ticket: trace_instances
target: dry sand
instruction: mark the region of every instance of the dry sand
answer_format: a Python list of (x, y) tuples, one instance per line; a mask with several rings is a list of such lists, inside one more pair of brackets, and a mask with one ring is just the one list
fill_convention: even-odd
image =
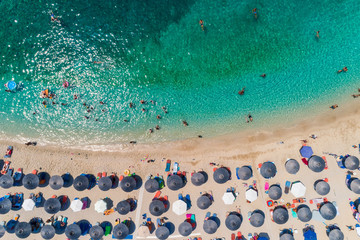
[[(123, 146), (115, 152), (96, 152), (62, 148), (64, 147), (28, 146), (14, 143), (2, 142), (0, 148), (5, 152), (7, 145), (14, 145), (14, 152), (11, 160), (11, 165), (14, 169), (23, 168), (25, 174), (30, 172), (34, 169), (45, 171), (52, 175), (69, 172), (74, 176), (84, 173), (115, 172), (122, 174), (125, 169), (129, 169), (142, 177), (144, 181), (149, 174), (156, 174), (165, 175), (165, 159), (170, 159), (174, 162), (178, 162), (182, 171), (190, 172), (202, 169), (210, 175), (207, 183), (200, 187), (195, 187), (189, 181), (184, 188), (174, 192), (166, 188), (162, 190), (163, 195), (168, 195), (170, 203), (178, 199), (178, 193), (191, 194), (193, 207), (187, 212), (196, 214), (197, 226), (193, 233), (199, 233), (203, 239), (210, 239), (214, 237), (224, 237), (229, 240), (231, 232), (225, 226), (225, 218), (226, 212), (236, 210), (236, 206), (240, 207), (244, 220), (239, 230), (245, 235), (249, 233), (267, 232), (272, 239), (279, 239), (279, 231), (286, 228), (293, 228), (299, 232), (294, 234), (296, 240), (303, 239), (302, 230), (306, 224), (291, 216), (285, 225), (278, 225), (270, 220), (269, 209), (265, 203), (269, 199), (264, 190), (265, 180), (256, 169), (258, 164), (267, 161), (272, 161), (276, 164), (278, 172), (274, 178), (269, 180), (270, 185), (278, 182), (284, 190), (286, 180), (292, 181), (301, 180), (307, 188), (306, 196), (307, 200), (320, 196), (315, 192), (313, 185), (316, 180), (327, 177), (331, 186), (331, 191), (326, 197), (331, 201), (336, 201), (339, 209), (339, 214), (334, 220), (324, 222), (330, 224), (337, 223), (345, 235), (345, 239), (358, 239), (355, 231), (348, 231), (345, 225), (355, 225), (356, 222), (352, 216), (348, 201), (349, 197), (355, 200), (358, 196), (345, 187), (346, 170), (338, 168), (334, 158), (322, 153), (349, 154), (359, 157), (359, 149), (355, 149), (351, 146), (360, 143), (360, 112), (359, 103), (355, 102), (345, 107), (338, 108), (318, 117), (306, 120), (290, 128), (279, 128), (272, 131), (250, 131), (207, 139), (191, 139), (177, 142), (143, 145), (139, 144)], [(132, 218), (137, 226), (142, 222), (141, 215), (146, 212), (149, 216), (148, 206), (154, 194), (147, 193), (142, 188), (127, 194), (120, 189), (112, 189), (106, 192), (102, 192), (96, 187), (89, 191), (78, 192), (72, 188), (63, 188), (57, 191), (53, 190), (48, 187), (38, 188), (33, 191), (26, 190), (22, 187), (13, 187), (10, 192), (24, 192), (26, 199), (30, 192), (42, 191), (46, 199), (54, 195), (68, 195), (70, 199), (88, 197), (92, 200), (90, 208), (74, 214), (70, 209), (58, 214), (69, 217), (69, 223), (83, 219), (89, 220), (92, 224), (106, 220), (114, 223), (116, 218), (126, 219), (117, 213), (105, 216), (94, 211), (94, 203), (101, 198), (108, 197), (112, 199), (115, 205), (120, 201), (130, 197), (135, 197), (140, 200), (138, 208), (127, 216)], [(302, 163), (299, 151), (301, 144), (300, 139), (307, 139), (315, 154), (321, 156), (326, 156), (329, 168), (320, 173), (314, 173)], [(255, 176), (246, 182), (251, 184), (253, 180), (257, 180), (259, 192), (259, 198), (251, 204), (246, 203), (244, 181), (237, 180), (234, 169), (244, 165), (251, 165)], [(212, 176), (212, 168), (208, 162), (214, 162), (231, 168), (233, 179), (222, 185), (214, 183)], [(217, 213), (221, 221), (220, 229), (212, 236), (204, 234), (201, 224), (207, 211)], [(50, 216), (41, 207), (31, 212), (26, 212), (22, 209), (16, 212), (12, 211), (5, 215), (1, 216), (0, 220), (10, 220), (15, 213), (21, 214), (20, 221), (29, 221), (31, 217), (40, 216), (45, 220)], [(196, 200), (202, 191), (213, 191), (215, 200), (214, 204), (207, 210), (201, 210), (196, 207)], [(266, 223), (260, 228), (252, 227), (247, 218), (248, 212), (257, 209), (264, 210), (266, 217)], [(170, 210), (162, 215), (167, 217), (177, 228), (170, 239), (189, 239), (178, 236), (177, 227), (185, 219), (185, 215), (181, 216), (176, 215)], [(224, 205), (221, 199), (223, 194), (228, 187), (235, 187), (239, 195), (233, 205)], [(289, 158), (293, 158), (299, 161), (301, 168), (297, 175), (288, 174), (285, 170), (284, 163)], [(314, 225), (319, 239), (328, 239), (325, 233), (325, 225), (312, 219), (309, 224)], [(284, 202), (290, 202), (294, 198), (291, 194), (283, 194)], [(154, 163), (141, 162), (141, 159), (155, 159)], [(6, 234), (4, 239), (15, 239), (15, 235)], [(319, 137), (315, 140), (309, 138), (309, 134), (315, 134)], [(41, 239), (41, 235), (31, 235), (30, 239)], [(0, 189), (0, 195), (6, 194), (10, 190)], [(65, 239), (65, 235), (57, 235), (54, 239)], [(316, 205), (305, 202), (311, 209), (315, 209)], [(79, 239), (90, 239), (88, 235)], [(154, 222), (157, 217), (151, 216)], [(112, 239), (109, 236), (103, 239)]]

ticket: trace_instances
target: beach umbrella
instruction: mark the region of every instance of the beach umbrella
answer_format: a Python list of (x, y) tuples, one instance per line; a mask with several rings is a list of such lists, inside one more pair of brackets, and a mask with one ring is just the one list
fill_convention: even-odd
[(51, 225), (44, 225), (41, 230), (41, 235), (43, 239), (52, 239), (55, 235), (55, 228)]
[(55, 175), (51, 177), (49, 181), (49, 184), (52, 189), (57, 190), (63, 187), (64, 183), (64, 181), (62, 177), (58, 175)]
[(196, 186), (199, 186), (205, 183), (206, 181), (204, 174), (201, 172), (196, 172), (192, 174), (191, 179), (192, 184)]
[(315, 190), (318, 194), (323, 195), (327, 195), (330, 191), (330, 186), (326, 181), (320, 180), (322, 181), (317, 181), (315, 185)]
[(179, 200), (175, 201), (172, 205), (172, 210), (175, 214), (180, 215), (184, 214), (187, 210), (187, 205), (185, 201), (182, 200)]
[(268, 194), (271, 199), (273, 200), (277, 200), (281, 198), (282, 194), (282, 190), (280, 186), (278, 185), (272, 185), (268, 190)]
[(95, 211), (99, 212), (97, 213), (102, 213), (108, 209), (108, 207), (107, 202), (102, 199), (101, 199), (95, 203), (94, 208), (95, 206)]
[(278, 207), (274, 209), (273, 214), (273, 219), (275, 223), (280, 224), (284, 224), (288, 221), (289, 217), (287, 209), (286, 209), (283, 207)]
[(89, 184), (89, 180), (86, 176), (80, 175), (76, 177), (73, 184), (74, 188), (78, 191), (83, 191), (88, 188)]
[(39, 184), (39, 177), (36, 175), (31, 173), (26, 175), (23, 178), (22, 183), (25, 188), (31, 190), (36, 188)]
[(304, 196), (306, 192), (306, 188), (302, 182), (298, 181), (297, 182), (293, 182), (291, 186), (291, 190), (290, 190), (292, 194), (293, 194), (295, 198), (299, 198)]
[(91, 238), (91, 239), (95, 240), (99, 240), (102, 239), (103, 235), (104, 235), (104, 231), (102, 227), (98, 225), (91, 227), (90, 232), (89, 230), (89, 234)]
[(117, 210), (119, 214), (124, 215), (125, 215), (130, 212), (131, 207), (129, 201), (125, 200), (123, 200), (118, 203), (116, 207), (116, 212)]
[(174, 191), (178, 190), (183, 187), (184, 183), (183, 184), (183, 180), (179, 175), (173, 174), (174, 175), (170, 175), (167, 179), (167, 185), (169, 189)]
[(128, 177), (124, 177), (121, 181), (120, 184), (121, 189), (126, 192), (130, 192), (134, 190), (136, 187), (136, 182), (135, 178), (131, 176), (126, 176)]
[(169, 237), (170, 233), (169, 229), (168, 228), (164, 226), (161, 226), (157, 228), (155, 232), (156, 237), (161, 240), (167, 239)]
[(230, 230), (233, 231), (235, 231), (240, 228), (240, 226), (242, 222), (242, 221), (239, 215), (237, 214), (229, 214), (226, 219), (225, 222), (226, 227)]
[(2, 175), (0, 178), (0, 186), (5, 189), (7, 189), (13, 186), (14, 180), (10, 175), (4, 174), (6, 175)]
[(275, 176), (277, 171), (275, 164), (271, 162), (264, 162), (261, 167), (260, 169), (260, 173), (263, 177), (267, 179), (271, 178)]
[(69, 239), (73, 240), (74, 239), (78, 239), (81, 235), (81, 231), (82, 233), (80, 226), (74, 223), (75, 224), (68, 225), (65, 230), (65, 234)]
[(289, 233), (284, 233), (286, 234), (282, 234), (280, 238), (280, 240), (295, 240), (293, 236), (294, 235), (292, 235)]
[(145, 225), (143, 225), (139, 227), (137, 233), (138, 236), (140, 237), (147, 238), (145, 237), (149, 236), (150, 232), (149, 231), (149, 227)]
[(213, 175), (214, 181), (217, 183), (222, 184), (227, 182), (230, 178), (230, 173), (228, 169), (226, 168), (222, 167), (217, 169), (216, 169)]
[(308, 161), (308, 166), (312, 171), (316, 172), (320, 172), (324, 170), (326, 165), (324, 159), (318, 156), (314, 155), (310, 157)]
[(160, 189), (159, 184), (159, 182), (155, 179), (151, 178), (153, 179), (148, 179), (145, 183), (145, 188), (149, 193), (153, 193)]
[(251, 178), (252, 176), (252, 169), (250, 167), (246, 166), (242, 166), (242, 167), (237, 169), (237, 177), (241, 179), (242, 180), (247, 180)]
[(104, 191), (108, 191), (112, 186), (112, 179), (111, 181), (110, 177), (102, 177), (98, 182), (98, 186), (100, 190)]
[(355, 170), (359, 168), (359, 159), (357, 157), (353, 156), (349, 156), (347, 157), (343, 160), (343, 164), (347, 169), (351, 170)]
[(25, 199), (22, 205), (22, 208), (26, 211), (32, 211), (34, 209), (35, 205), (35, 204), (34, 200), (30, 199)]
[(19, 238), (23, 239), (29, 237), (31, 233), (31, 225), (29, 223), (25, 222), (20, 222), (16, 224), (15, 229), (15, 235)]
[(71, 203), (70, 208), (74, 211), (72, 212), (77, 212), (81, 211), (83, 206), (83, 202), (79, 199), (74, 199)]
[(0, 238), (2, 238), (4, 236), (6, 231), (5, 227), (0, 225)]
[(329, 232), (329, 236), (328, 234), (330, 240), (342, 240), (344, 239), (344, 235), (340, 229), (334, 228), (336, 229), (334, 229)]
[(250, 217), (250, 224), (255, 227), (261, 227), (264, 223), (264, 215), (258, 212), (253, 212)]
[(197, 200), (197, 206), (201, 209), (203, 210), (208, 208), (212, 203), (209, 197), (205, 195), (200, 196)]
[(9, 212), (11, 208), (12, 204), (10, 200), (8, 198), (4, 198), (0, 200), (0, 214), (5, 214)]
[(224, 202), (224, 204), (229, 205), (233, 204), (236, 198), (235, 197), (234, 193), (232, 192), (225, 192), (222, 198), (222, 199)]
[(334, 219), (337, 213), (337, 211), (335, 207), (332, 203), (328, 202), (326, 202), (321, 206), (319, 211), (322, 217), (327, 220), (331, 220)]
[(299, 162), (294, 159), (290, 159), (286, 161), (285, 166), (287, 172), (291, 174), (295, 174), (299, 171), (300, 167)]
[(159, 216), (165, 212), (165, 206), (163, 202), (159, 200), (154, 200), (150, 203), (149, 208), (149, 210), (151, 214), (155, 216)]
[(312, 218), (312, 213), (310, 209), (307, 205), (303, 204), (297, 207), (297, 215), (299, 220), (303, 222), (307, 222), (311, 220)]
[(60, 201), (56, 198), (49, 198), (51, 199), (47, 199), (44, 204), (44, 208), (46, 212), (50, 214), (54, 214), (58, 212), (58, 210), (59, 212), (61, 208), (61, 204)]
[(246, 200), (249, 200), (247, 201), (252, 202), (256, 200), (258, 196), (258, 192), (254, 189), (252, 188), (248, 188), (250, 189), (247, 189), (245, 194), (246, 198)]
[(185, 221), (181, 223), (178, 228), (179, 233), (183, 236), (189, 236), (192, 232), (193, 229), (191, 224), (189, 222)]
[(116, 225), (115, 226), (113, 230), (113, 238), (118, 239), (125, 239), (129, 234), (129, 229), (124, 223), (120, 223)]
[(360, 194), (360, 180), (358, 178), (354, 178), (356, 179), (351, 180), (350, 184), (350, 188), (354, 193), (359, 194)]
[(311, 147), (309, 146), (302, 146), (300, 150), (300, 152), (301, 156), (305, 158), (309, 158), (313, 155), (313, 151)]
[(210, 219), (206, 220), (205, 219), (203, 226), (203, 230), (208, 234), (214, 234), (217, 230), (218, 226), (216, 222), (214, 220)]

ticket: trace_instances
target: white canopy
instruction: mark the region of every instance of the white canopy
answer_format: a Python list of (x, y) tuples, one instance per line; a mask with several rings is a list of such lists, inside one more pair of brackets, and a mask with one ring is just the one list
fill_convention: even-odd
[(222, 198), (222, 199), (226, 205), (230, 205), (234, 203), (235, 199), (236, 199), (234, 193), (232, 192), (225, 192)]
[(256, 200), (258, 196), (258, 192), (252, 188), (249, 188), (246, 192), (246, 199), (250, 202), (252, 202)]
[(107, 209), (107, 203), (102, 199), (98, 201), (97, 201), (94, 206), (95, 207), (95, 211), (99, 212), (97, 213), (102, 213), (106, 211)]
[(175, 201), (172, 205), (172, 211), (178, 215), (181, 215), (185, 213), (187, 209), (187, 203), (182, 200), (179, 200)]
[(35, 202), (31, 199), (28, 199), (24, 200), (24, 201), (22, 205), (22, 208), (26, 211), (31, 211), (33, 210), (35, 206)]
[(70, 207), (74, 212), (78, 212), (82, 210), (83, 204), (83, 203), (80, 199), (76, 199), (72, 201)]
[(298, 181), (297, 182), (293, 182), (291, 188), (291, 193), (295, 196), (293, 197), (297, 198), (305, 196), (306, 190), (306, 188), (302, 182)]

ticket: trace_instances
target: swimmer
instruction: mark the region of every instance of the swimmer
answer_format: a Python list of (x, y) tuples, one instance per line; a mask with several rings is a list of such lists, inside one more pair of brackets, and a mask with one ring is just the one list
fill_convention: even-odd
[(67, 106), (67, 104), (65, 103), (61, 103), (62, 106)]
[(149, 101), (154, 105), (155, 105), (155, 101), (151, 100)]
[(339, 105), (335, 104), (329, 107), (332, 109), (334, 109), (338, 107), (338, 106)]
[(102, 64), (104, 62), (99, 61), (95, 61), (92, 63), (97, 64)]
[(128, 120), (126, 119), (124, 119), (124, 122), (128, 122)]
[(134, 106), (132, 102), (130, 102), (129, 105), (130, 108), (134, 108), (132, 107)]
[(105, 112), (107, 110), (103, 109), (102, 108), (102, 112)]
[(239, 95), (244, 95), (245, 89), (245, 87), (243, 87), (241, 91), (238, 92)]
[(253, 120), (253, 119), (250, 113), (249, 112), (248, 117), (251, 123)]
[(155, 128), (156, 130), (160, 130), (160, 129), (159, 125), (156, 125)]
[(69, 82), (67, 81), (63, 81), (63, 86), (64, 88), (68, 88), (69, 86)]
[(89, 117), (88, 116), (84, 116), (85, 119), (89, 119)]
[(321, 37), (319, 35), (320, 31), (315, 31), (316, 33), (316, 38), (319, 39)]
[(203, 20), (200, 19), (199, 23), (201, 27), (202, 31), (205, 31), (204, 23)]
[(347, 70), (349, 69), (345, 66), (342, 70), (345, 72), (349, 71)]
[(183, 120), (182, 122), (184, 126), (188, 126), (188, 124), (186, 120)]
[(145, 104), (146, 102), (143, 100), (140, 101), (141, 104)]
[(89, 109), (86, 111), (89, 113), (92, 111)]
[(264, 74), (260, 75), (261, 77), (265, 78), (266, 76), (265, 72)]
[(158, 114), (156, 118), (158, 119), (161, 119), (161, 116), (159, 115)]
[(57, 17), (55, 17), (53, 13), (52, 11), (50, 15), (51, 17), (51, 21), (53, 22), (57, 21), (55, 22), (60, 22)]
[(95, 119), (95, 121), (98, 121), (98, 119)]
[(102, 105), (105, 104), (103, 101), (98, 102)]
[(151, 127), (149, 130), (149, 133), (153, 133), (153, 129)]
[(147, 110), (143, 108), (142, 107), (142, 112), (145, 112)]
[(256, 20), (258, 16), (257, 15), (257, 8), (254, 8), (252, 11), (252, 12), (254, 15), (254, 16)]
[(53, 101), (52, 100), (52, 104), (55, 105), (57, 103)]
[[(74, 95), (74, 100), (78, 99), (78, 96), (76, 95)], [(84, 107), (86, 105), (85, 103)]]
[(41, 91), (40, 98), (47, 98), (48, 96), (48, 95), (45, 90), (43, 91)]

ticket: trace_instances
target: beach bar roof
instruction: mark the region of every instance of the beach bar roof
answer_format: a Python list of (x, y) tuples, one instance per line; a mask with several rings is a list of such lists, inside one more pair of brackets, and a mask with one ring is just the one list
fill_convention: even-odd
[(89, 232), (90, 237), (94, 240), (98, 240), (102, 239), (103, 235), (104, 235), (104, 231), (102, 227), (98, 225), (92, 227), (91, 228)]
[(319, 211), (322, 217), (327, 220), (331, 220), (334, 219), (337, 213), (337, 211), (334, 205), (330, 202), (326, 202), (320, 207)]
[(52, 239), (55, 235), (55, 228), (51, 225), (44, 225), (41, 230), (41, 235), (43, 239)]
[(192, 233), (193, 229), (191, 224), (189, 222), (185, 221), (181, 223), (178, 228), (179, 233), (183, 236), (188, 236)]
[(206, 181), (206, 179), (204, 173), (201, 171), (197, 172), (196, 172), (192, 174), (191, 179), (192, 184), (196, 186), (199, 186), (205, 183)]
[(228, 169), (224, 167), (219, 167), (221, 168), (216, 169), (213, 175), (214, 180), (216, 183), (223, 184), (227, 182), (230, 178), (230, 173)]
[(302, 182), (298, 181), (294, 182), (293, 182), (291, 186), (291, 190), (290, 190), (292, 194), (293, 194), (295, 198), (299, 198), (305, 196), (306, 190), (306, 188)]
[(207, 219), (209, 220), (205, 220), (203, 226), (203, 230), (208, 234), (213, 234), (217, 231), (218, 225), (219, 224), (215, 223), (217, 222), (211, 219)]
[(155, 216), (159, 216), (165, 212), (165, 206), (163, 202), (159, 200), (154, 200), (150, 203), (149, 208), (149, 210), (151, 214)]
[(80, 175), (76, 177), (73, 184), (74, 188), (78, 191), (83, 191), (88, 188), (89, 184), (89, 180), (86, 176), (82, 175)]
[(351, 170), (355, 170), (359, 168), (359, 159), (357, 157), (353, 156), (349, 156), (347, 157), (343, 160), (343, 164), (347, 169)]
[(273, 219), (275, 223), (280, 224), (284, 224), (288, 221), (289, 217), (287, 209), (283, 207), (276, 207), (273, 212)]
[(258, 211), (255, 211), (251, 214), (250, 219), (250, 224), (255, 227), (261, 227), (264, 223), (265, 218), (264, 215), (261, 211), (257, 210)]
[(184, 186), (184, 183), (182, 177), (176, 174), (174, 174), (169, 176), (168, 175), (167, 181), (167, 185), (169, 189), (174, 191), (178, 190)]
[(99, 189), (103, 191), (108, 191), (112, 186), (112, 181), (110, 177), (103, 177), (99, 179), (98, 184)]
[(227, 217), (225, 221), (225, 224), (228, 229), (232, 231), (235, 231), (240, 228), (242, 221), (240, 214), (236, 213), (230, 213)]
[(201, 209), (203, 210), (208, 208), (212, 203), (209, 197), (205, 195), (200, 196), (197, 200), (197, 206)]
[(303, 222), (307, 222), (311, 220), (312, 218), (312, 213), (310, 209), (307, 205), (303, 204), (302, 204), (297, 207), (297, 215), (299, 220)]
[(39, 182), (39, 177), (36, 175), (31, 173), (26, 175), (25, 175), (22, 180), (22, 183), (25, 188), (31, 190), (36, 188), (37, 186), (38, 188)]
[(67, 226), (65, 230), (65, 234), (68, 238), (72, 240), (74, 239), (78, 239), (81, 235), (81, 229), (79, 225), (75, 224), (71, 224)]
[(124, 215), (125, 215), (130, 212), (131, 207), (129, 201), (125, 200), (123, 200), (118, 203), (116, 207), (116, 212), (117, 210), (119, 214)]
[(50, 198), (46, 200), (44, 204), (44, 208), (46, 212), (50, 214), (54, 214), (58, 212), (59, 210), (60, 212), (61, 205), (60, 201), (56, 198)]
[(314, 155), (310, 157), (308, 161), (308, 166), (312, 171), (316, 172), (320, 172), (324, 170), (326, 165), (324, 159), (318, 156)]
[(271, 188), (268, 189), (268, 193), (269, 197), (273, 200), (277, 200), (281, 198), (282, 194), (282, 190), (280, 186), (276, 184), (269, 187)]
[(315, 182), (315, 190), (318, 194), (323, 195), (327, 195), (330, 191), (330, 186), (326, 181), (322, 180)]
[(134, 177), (132, 176), (128, 176), (124, 177), (121, 181), (120, 184), (121, 189), (126, 192), (130, 192), (134, 190), (136, 187), (136, 181)]
[(168, 228), (164, 226), (161, 226), (157, 228), (155, 232), (156, 237), (161, 240), (164, 240), (168, 238), (170, 234), (170, 232)]
[(10, 175), (5, 174), (1, 176), (0, 179), (0, 186), (5, 189), (7, 189), (13, 186), (14, 180)]
[(29, 223), (25, 222), (19, 222), (15, 227), (15, 235), (19, 238), (24, 239), (31, 235), (31, 225)]
[(260, 173), (264, 178), (268, 179), (274, 177), (275, 177), (277, 171), (276, 167), (274, 163), (267, 161), (269, 162), (264, 162), (261, 167), (260, 169)]
[(329, 236), (329, 240), (344, 240), (344, 235), (340, 229), (336, 228), (332, 229), (329, 233), (328, 238)]
[(113, 238), (118, 239), (125, 239), (129, 234), (129, 229), (124, 223), (120, 223), (116, 225), (115, 226), (113, 230)]
[(152, 193), (153, 193), (159, 190), (160, 189), (159, 182), (155, 179), (153, 178), (148, 179), (145, 183), (145, 188), (147, 192)]
[(5, 214), (9, 212), (11, 208), (12, 204), (10, 200), (8, 198), (4, 198), (0, 200), (0, 214)]
[(237, 169), (237, 175), (239, 179), (243, 180), (247, 180), (251, 178), (252, 176), (252, 169), (248, 166), (242, 166), (242, 167)]
[(64, 183), (64, 181), (62, 177), (58, 175), (55, 175), (51, 177), (49, 181), (49, 184), (52, 189), (57, 190), (63, 187)]
[(294, 159), (290, 159), (286, 161), (285, 166), (286, 171), (291, 174), (295, 174), (299, 171), (300, 167), (299, 162)]

